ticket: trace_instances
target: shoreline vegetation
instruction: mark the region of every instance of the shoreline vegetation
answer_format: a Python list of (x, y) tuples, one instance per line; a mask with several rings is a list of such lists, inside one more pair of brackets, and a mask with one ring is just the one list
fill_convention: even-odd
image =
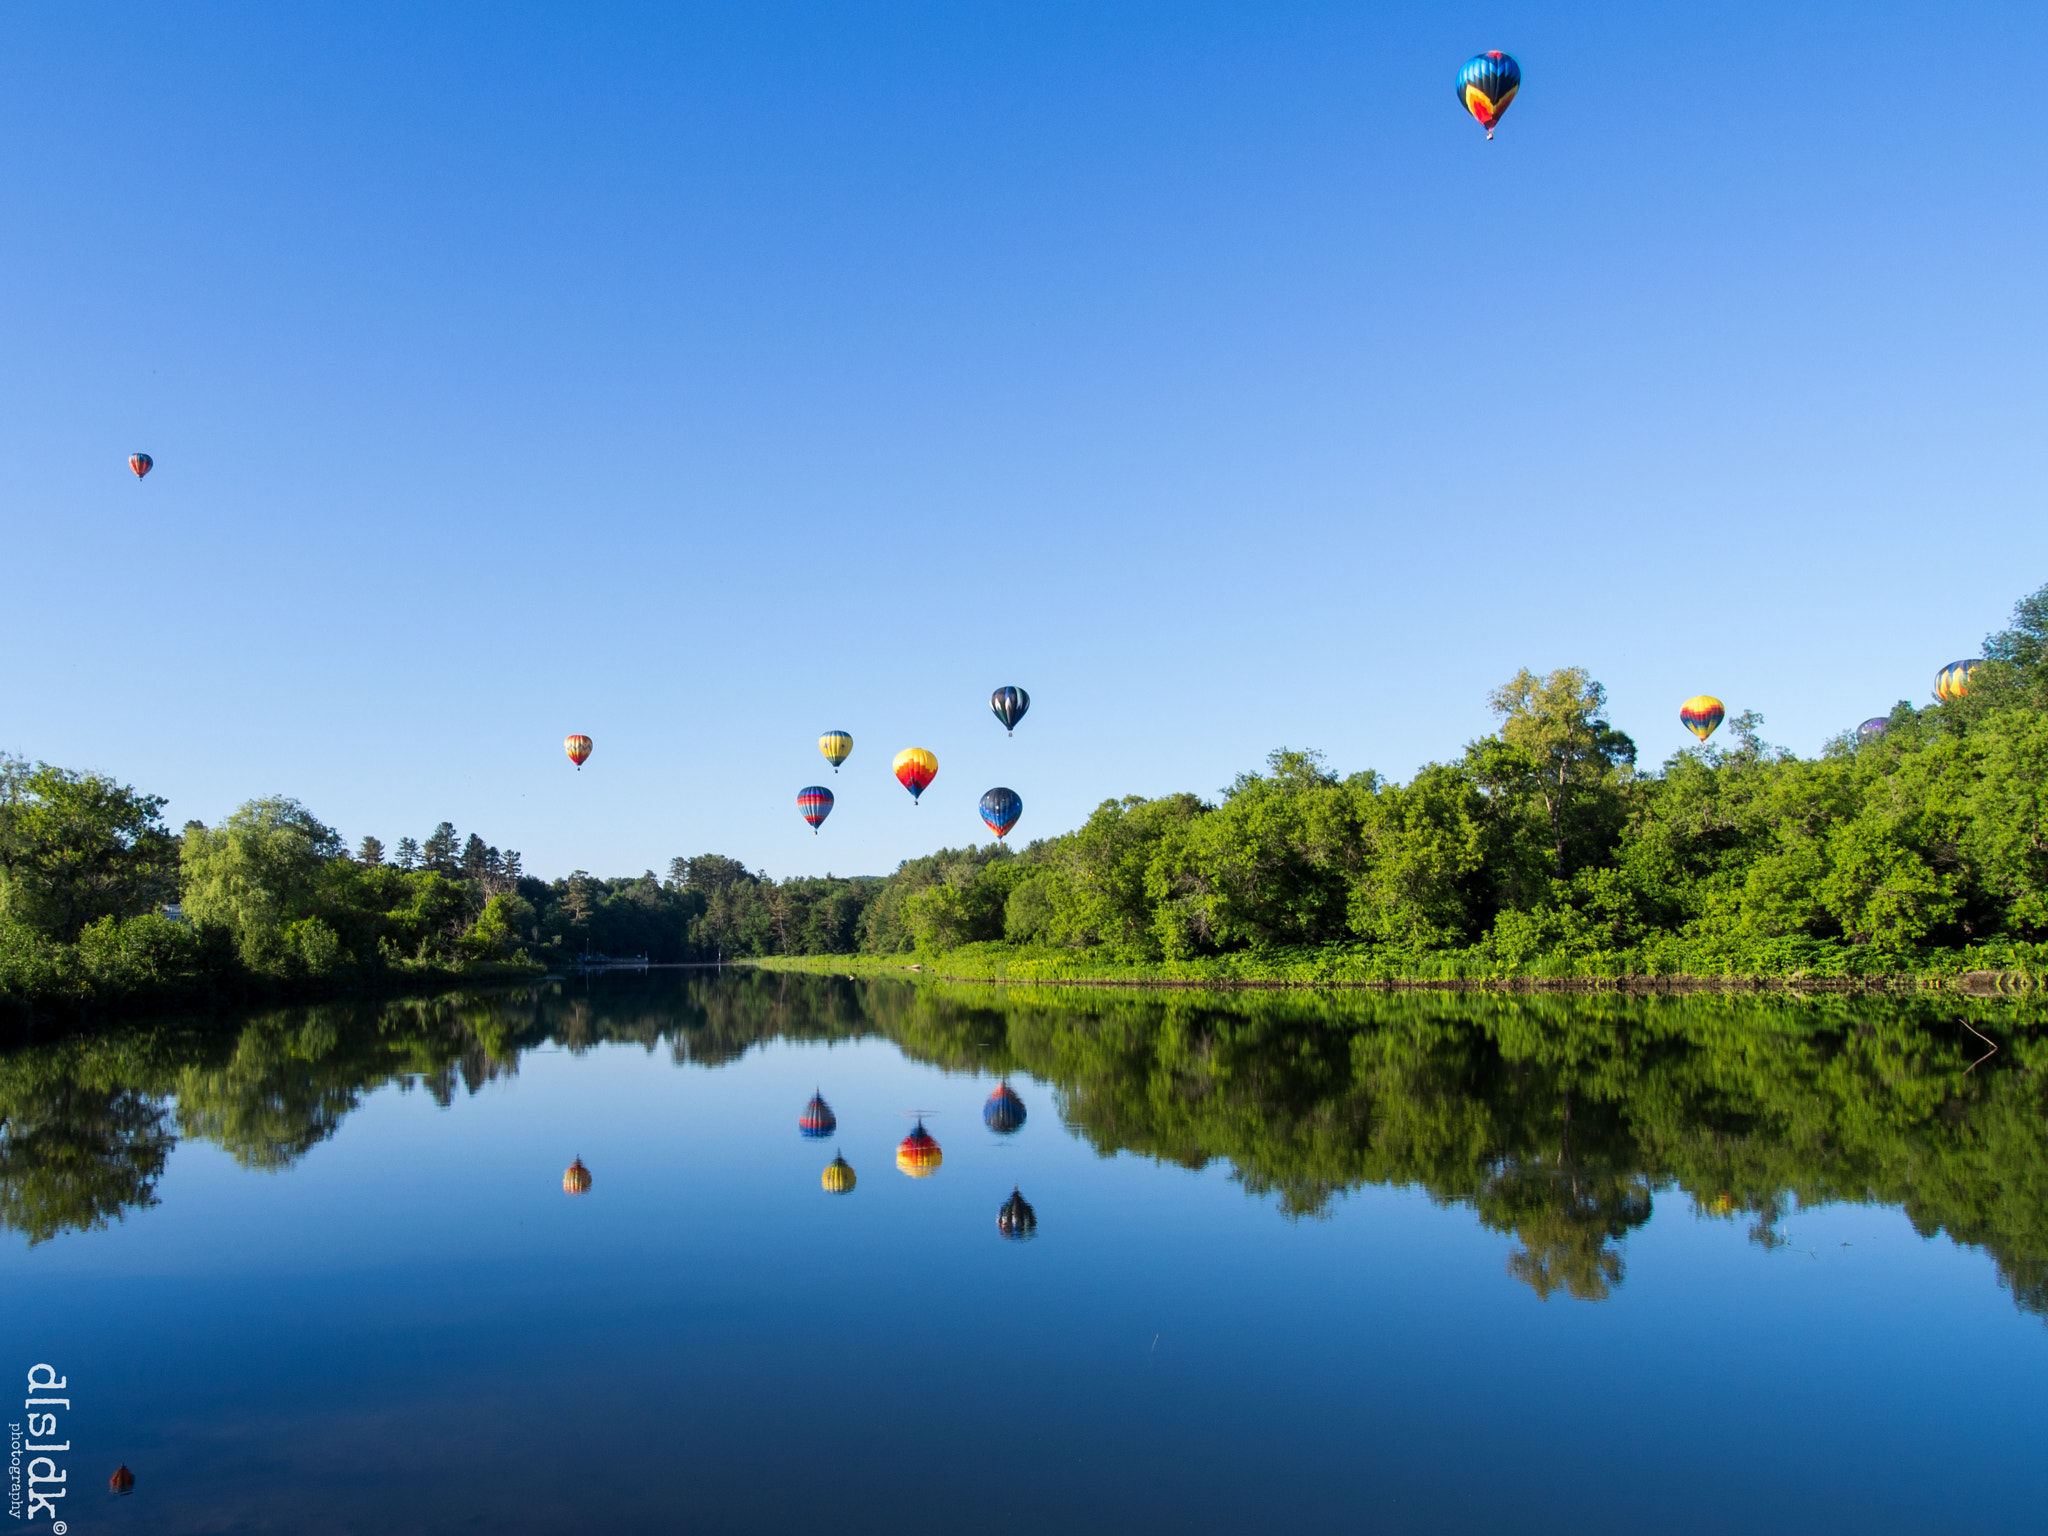
[(1132, 984), (1652, 991), (1744, 988), (2032, 990), (2048, 975), (2048, 586), (2022, 600), (1957, 690), (1924, 709), (1907, 702), (1836, 737), (1812, 760), (1766, 744), (1753, 710), (1726, 720), (1724, 744), (1693, 746), (1644, 771), (1634, 742), (1605, 719), (1606, 690), (1581, 668), (1515, 675), (1488, 699), (1499, 728), (1400, 784), (1369, 770), (1339, 776), (1317, 752), (1282, 749), (1210, 800), (1193, 793), (1105, 800), (1077, 830), (1014, 849), (998, 841), (911, 858), (886, 877), (769, 877), (718, 853), (671, 859), (667, 877), (533, 879), (496, 847), (443, 821), (423, 843), (365, 838), (354, 849), (293, 799), (251, 801), (217, 826), (164, 827), (161, 800), (107, 778), (0, 755), (0, 1014), (78, 1014), (542, 974), (589, 952), (644, 955), (652, 963), (752, 961), (832, 972), (922, 969), (964, 980)]

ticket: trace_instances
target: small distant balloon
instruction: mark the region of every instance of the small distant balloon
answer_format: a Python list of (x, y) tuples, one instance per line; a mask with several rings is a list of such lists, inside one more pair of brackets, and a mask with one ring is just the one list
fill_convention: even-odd
[(1464, 65), (1458, 74), (1456, 87), (1459, 104), (1485, 129), (1488, 140), (1493, 139), (1495, 127), (1517, 94), (1522, 79), (1517, 61), (1506, 53), (1496, 50), (1476, 55)]
[(584, 762), (590, 757), (593, 749), (592, 739), (588, 735), (572, 734), (565, 738), (564, 745), (566, 754), (579, 771)]
[(579, 1196), (588, 1192), (592, 1185), (592, 1174), (582, 1162), (579, 1155), (564, 1173), (562, 1182), (564, 1191), (573, 1196)]
[(1961, 698), (1967, 694), (1974, 671), (1983, 664), (1981, 659), (1970, 659), (1950, 663), (1937, 674), (1935, 693), (1938, 700), (1945, 703)]
[(999, 1232), (1006, 1239), (1014, 1241), (1027, 1241), (1035, 1235), (1037, 1221), (1034, 1209), (1022, 1196), (1018, 1188), (1013, 1185), (1013, 1194), (999, 1210), (998, 1223)]
[(822, 1171), (821, 1184), (825, 1192), (833, 1194), (843, 1194), (853, 1192), (857, 1182), (855, 1171), (841, 1156), (835, 1155), (833, 1161)]
[(912, 795), (915, 801), (935, 777), (937, 769), (936, 756), (929, 751), (921, 748), (910, 748), (898, 753), (893, 761), (893, 771), (898, 780)]
[(834, 768), (835, 773), (853, 749), (853, 739), (850, 734), (843, 731), (829, 731), (820, 736), (818, 745), (822, 754)]
[(1725, 716), (1725, 707), (1719, 699), (1703, 695), (1691, 698), (1681, 707), (1680, 720), (1700, 741), (1705, 742), (1721, 724)]
[(128, 464), (132, 471), (139, 480), (147, 475), (153, 467), (153, 459), (149, 454), (137, 452), (131, 454), (128, 459)]
[(1004, 838), (1020, 818), (1023, 800), (1012, 790), (1001, 786), (988, 791), (980, 798), (979, 809), (983, 820), (999, 838)]
[(983, 1114), (985, 1123), (991, 1130), (1003, 1135), (1014, 1134), (1026, 1122), (1026, 1108), (1021, 1098), (1005, 1081), (985, 1101)]
[(1885, 735), (1889, 728), (1889, 719), (1885, 717), (1874, 717), (1863, 722), (1858, 726), (1857, 731), (1860, 740), (1866, 743), (1874, 741)]
[(822, 1099), (821, 1093), (815, 1093), (798, 1120), (800, 1132), (806, 1139), (821, 1139), (832, 1134), (836, 1128), (836, 1116), (827, 1102)]
[(135, 1476), (123, 1463), (109, 1478), (109, 1487), (112, 1492), (124, 1496), (132, 1493), (135, 1485)]
[(899, 1145), (896, 1155), (897, 1166), (901, 1172), (912, 1178), (926, 1178), (941, 1166), (943, 1159), (939, 1145), (919, 1120), (913, 1130)]
[(1028, 710), (1030, 701), (1028, 693), (1020, 687), (1005, 686), (996, 689), (991, 696), (991, 708), (997, 719), (1006, 726), (1006, 732), (1013, 733), (1015, 725), (1020, 722)]
[(803, 817), (814, 829), (814, 834), (830, 813), (835, 802), (835, 797), (829, 789), (821, 786), (810, 786), (800, 791), (797, 798), (798, 807)]

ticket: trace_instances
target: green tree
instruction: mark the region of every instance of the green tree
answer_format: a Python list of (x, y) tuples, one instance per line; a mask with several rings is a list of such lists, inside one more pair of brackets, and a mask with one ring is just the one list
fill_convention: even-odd
[(1601, 717), (1606, 701), (1605, 689), (1582, 668), (1563, 668), (1541, 677), (1524, 669), (1489, 696), (1489, 708), (1502, 719), (1500, 739), (1512, 753), (1494, 753), (1488, 760), (1498, 785), (1530, 794), (1540, 806), (1551, 837), (1553, 875), (1564, 878), (1573, 851), (1582, 859), (1600, 856), (1620, 827), (1617, 785), (1635, 763), (1635, 744)]
[(361, 841), (356, 854), (357, 861), (365, 865), (373, 867), (382, 865), (384, 861), (384, 849), (380, 840), (373, 836), (366, 835)]
[(324, 866), (344, 853), (340, 837), (293, 799), (276, 797), (248, 802), (214, 829), (188, 828), (181, 855), (184, 912), (194, 923), (221, 927), (232, 933), (243, 962), (257, 972), (323, 974), (340, 961), (337, 937), (317, 913)]
[(430, 872), (452, 877), (460, 873), (460, 844), (456, 830), (450, 822), (442, 821), (422, 844), (422, 866)]
[(163, 798), (138, 792), (102, 775), (69, 771), (0, 754), (0, 916), (65, 943), (73, 940), (84, 926), (104, 917), (122, 917), (147, 911), (175, 892), (178, 847), (161, 822)]
[(423, 856), (419, 843), (409, 837), (402, 837), (397, 847), (394, 859), (396, 866), (402, 871), (410, 871), (420, 866)]

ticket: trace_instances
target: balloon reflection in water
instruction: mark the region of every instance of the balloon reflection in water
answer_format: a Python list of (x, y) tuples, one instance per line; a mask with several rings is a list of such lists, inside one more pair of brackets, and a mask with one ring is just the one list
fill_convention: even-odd
[(579, 1196), (587, 1192), (592, 1186), (592, 1177), (590, 1172), (578, 1156), (573, 1162), (571, 1166), (564, 1172), (562, 1186), (565, 1192), (574, 1196)]
[(1012, 1195), (999, 1210), (998, 1223), (999, 1231), (1004, 1238), (1015, 1241), (1026, 1241), (1035, 1235), (1037, 1221), (1033, 1207), (1022, 1196), (1014, 1185)]
[(801, 1134), (808, 1139), (821, 1139), (832, 1134), (836, 1128), (836, 1117), (827, 1102), (822, 1099), (821, 1093), (815, 1092), (800, 1116), (799, 1125)]
[(911, 1133), (904, 1138), (897, 1149), (896, 1160), (899, 1170), (912, 1178), (927, 1177), (941, 1166), (943, 1158), (940, 1146), (923, 1126), (920, 1119)]
[(839, 1154), (822, 1172), (821, 1183), (825, 1193), (842, 1194), (853, 1192), (857, 1182), (855, 1171)]
[(1005, 1082), (992, 1093), (985, 1103), (983, 1112), (985, 1124), (998, 1134), (1009, 1135), (1020, 1129), (1026, 1119), (1026, 1110), (1022, 1100)]
[(1865, 743), (1873, 741), (1883, 736), (1888, 731), (1889, 721), (1887, 717), (1874, 717), (1861, 723), (1857, 729), (1859, 739)]
[(124, 1496), (131, 1493), (135, 1485), (135, 1475), (123, 1464), (109, 1477), (109, 1487), (112, 1492)]

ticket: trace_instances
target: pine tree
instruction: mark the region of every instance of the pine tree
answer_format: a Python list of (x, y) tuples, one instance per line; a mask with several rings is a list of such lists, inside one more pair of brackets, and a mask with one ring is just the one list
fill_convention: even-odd
[(384, 860), (384, 849), (380, 840), (373, 836), (366, 835), (362, 840), (356, 855), (358, 861), (364, 865), (373, 867), (381, 865)]
[(450, 822), (442, 821), (421, 847), (423, 867), (431, 872), (452, 876), (459, 872), (458, 855), (460, 845), (456, 830)]
[(397, 846), (394, 862), (397, 868), (403, 871), (410, 871), (418, 867), (422, 859), (422, 851), (418, 842), (409, 837), (403, 837)]

